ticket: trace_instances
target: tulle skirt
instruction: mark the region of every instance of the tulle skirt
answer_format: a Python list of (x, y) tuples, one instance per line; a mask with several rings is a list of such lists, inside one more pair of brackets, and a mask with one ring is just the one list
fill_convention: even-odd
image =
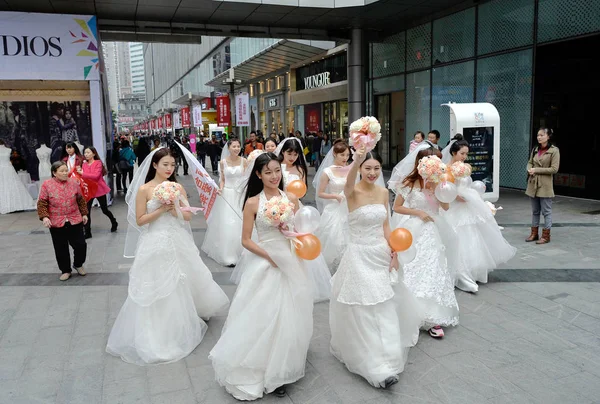
[(106, 350), (110, 354), (121, 357), (124, 361), (139, 365), (143, 365), (174, 362), (183, 358), (193, 351), (202, 340), (207, 328), (206, 323), (201, 319), (207, 319), (226, 310), (229, 300), (221, 288), (214, 282), (210, 270), (205, 266), (189, 233), (184, 228), (172, 226), (159, 232), (149, 231), (141, 236), (134, 261), (130, 273), (130, 280), (128, 296), (116, 319), (109, 337)]
[(336, 271), (343, 254), (348, 241), (349, 228), (348, 227), (348, 211), (346, 202), (339, 203), (335, 201), (327, 204), (323, 210), (321, 217), (320, 225), (316, 235), (320, 240), (322, 248), (322, 254), (329, 268), (333, 273)]
[(246, 255), (243, 262), (245, 267), (220, 339), (210, 353), (217, 380), (231, 394), (238, 400), (255, 400), (283, 385), (293, 383), (304, 376), (306, 357), (313, 329), (312, 314), (313, 303), (311, 289), (303, 263), (293, 254), (289, 241), (279, 235), (260, 244), (279, 267), (274, 269), (267, 260), (253, 254)]
[[(436, 325), (445, 326), (453, 326), (458, 324), (459, 310), (454, 290), (454, 276), (447, 264), (446, 253), (451, 251), (442, 240), (451, 239), (454, 234), (452, 230), (441, 217), (435, 216), (435, 222), (419, 223), (418, 230), (413, 230), (413, 245), (416, 249), (416, 256), (414, 260), (404, 266), (404, 282), (408, 288), (418, 300), (424, 313), (424, 320), (421, 326), (426, 329)], [(411, 219), (408, 223), (417, 223), (421, 219)], [(445, 234), (443, 238), (439, 233)]]
[(384, 387), (387, 378), (396, 376), (403, 371), (407, 359), (409, 348), (417, 343), (420, 325), (423, 319), (423, 314), (418, 302), (402, 281), (402, 271), (398, 273), (400, 280), (395, 285), (391, 283), (389, 269), (389, 248), (385, 242), (381, 244), (358, 245), (354, 244), (346, 251), (340, 263), (340, 267), (334, 278), (334, 291), (330, 305), (331, 351), (333, 355), (346, 365), (349, 371), (360, 375), (375, 387)]
[(457, 252), (455, 258), (449, 257), (449, 265), (453, 267), (455, 274), (455, 284), (459, 289), (469, 292), (478, 292), (477, 282), (488, 283), (488, 274), (502, 264), (513, 258), (517, 250), (505, 240), (496, 221), (488, 207), (475, 191), (461, 189), (460, 193), (467, 202), (454, 202), (444, 216), (448, 222), (455, 230), (458, 239), (455, 245)]
[(212, 259), (218, 263), (225, 266), (236, 265), (242, 253), (243, 249), (241, 242), (242, 226), (242, 211), (241, 206), (242, 200), (239, 193), (235, 189), (224, 187), (221, 196), (216, 199), (211, 215), (207, 223), (207, 229), (201, 249)]
[(27, 189), (20, 179), (14, 168), (11, 166), (6, 166), (0, 167), (0, 214), (4, 214), (17, 211), (30, 210), (35, 209), (35, 204)]

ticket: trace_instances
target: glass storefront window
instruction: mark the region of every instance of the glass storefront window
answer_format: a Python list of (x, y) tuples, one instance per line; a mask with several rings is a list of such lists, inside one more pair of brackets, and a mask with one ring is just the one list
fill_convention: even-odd
[(587, 0), (539, 0), (538, 42), (545, 42), (600, 31), (600, 2)]
[(418, 72), (407, 75), (406, 93), (406, 130), (405, 137), (407, 145), (416, 131), (422, 131), (426, 133), (429, 131), (430, 104), (430, 70)]
[(473, 102), (474, 70), (474, 61), (467, 62), (433, 69), (432, 96), (432, 105), (431, 110), (432, 120), (431, 129), (436, 129), (441, 133), (440, 145), (444, 145), (450, 140), (449, 135), (450, 127), (449, 108), (440, 104), (451, 102), (462, 103)]
[(486, 3), (480, 4), (478, 14), (478, 54), (480, 55), (532, 44), (533, 38), (534, 4), (534, 0), (496, 0)]
[(463, 11), (435, 21), (433, 27), (433, 65), (468, 58), (474, 56), (475, 34), (475, 7)]
[(371, 66), (372, 77), (381, 77), (401, 73), (405, 71), (405, 31), (386, 38), (382, 43), (372, 43), (372, 51)]
[(431, 22), (408, 30), (406, 34), (407, 48), (407, 71), (430, 67), (431, 63)]
[(339, 102), (340, 106), (340, 110), (339, 115), (341, 123), (341, 127), (336, 137), (348, 137), (349, 119), (348, 112), (349, 114), (348, 107), (348, 102), (346, 101), (341, 101)]
[(249, 87), (249, 96), (252, 97), (250, 98), (255, 97), (255, 86), (254, 84), (250, 84)]
[[(294, 109), (292, 108), (288, 108), (287, 111), (287, 132), (289, 133), (293, 133), (295, 126), (295, 118)], [(287, 136), (288, 135), (284, 133), (284, 135), (286, 135)]]

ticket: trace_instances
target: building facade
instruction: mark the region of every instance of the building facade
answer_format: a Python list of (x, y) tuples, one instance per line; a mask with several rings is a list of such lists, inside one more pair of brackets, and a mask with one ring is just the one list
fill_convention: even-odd
[(138, 42), (129, 43), (129, 57), (131, 77), (131, 81), (132, 93), (137, 95), (142, 94), (145, 100), (145, 89), (144, 66), (143, 48), (143, 44)]
[(494, 0), (430, 21), (424, 21), (409, 29), (369, 45), (369, 71), (367, 83), (367, 112), (376, 116), (382, 124), (383, 138), (379, 146), (385, 165), (391, 167), (404, 156), (415, 132), (436, 129), (442, 133), (440, 144), (444, 147), (449, 140), (449, 109), (440, 105), (449, 102), (490, 102), (499, 110), (501, 122), (500, 186), (521, 189), (526, 187), (526, 166), (539, 127), (549, 127), (554, 129), (553, 141), (561, 149), (561, 167), (555, 178), (555, 189), (558, 194), (600, 199), (600, 178), (575, 149), (583, 143), (593, 154), (599, 146), (583, 117), (590, 115), (600, 83), (594, 70), (600, 60), (596, 50), (600, 48), (600, 2), (577, 0), (567, 2), (559, 0)]

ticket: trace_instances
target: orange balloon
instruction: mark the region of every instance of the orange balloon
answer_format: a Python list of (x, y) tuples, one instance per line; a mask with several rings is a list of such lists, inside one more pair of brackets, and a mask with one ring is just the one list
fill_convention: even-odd
[(319, 239), (315, 235), (311, 234), (306, 234), (308, 235), (298, 236), (297, 239), (302, 243), (301, 246), (296, 246), (296, 250), (297, 256), (305, 260), (313, 260), (317, 258), (321, 252), (321, 244)]
[(413, 238), (411, 232), (407, 229), (403, 228), (400, 228), (393, 230), (390, 236), (390, 245), (395, 252), (400, 252), (405, 251), (411, 246), (413, 242)]
[(303, 181), (299, 180), (295, 180), (291, 182), (287, 186), (286, 190), (297, 196), (298, 198), (302, 198), (306, 195), (307, 189), (306, 185)]
[(449, 182), (453, 183), (455, 182), (455, 178), (451, 172), (445, 172), (441, 177), (441, 182)]

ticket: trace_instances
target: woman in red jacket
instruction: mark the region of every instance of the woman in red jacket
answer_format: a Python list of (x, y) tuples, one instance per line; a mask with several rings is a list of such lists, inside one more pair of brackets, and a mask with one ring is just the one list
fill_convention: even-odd
[(81, 175), (83, 179), (92, 181), (97, 183), (98, 187), (95, 196), (87, 202), (89, 220), (88, 221), (84, 228), (85, 232), (85, 238), (87, 239), (92, 237), (91, 232), (91, 207), (94, 199), (97, 199), (100, 205), (102, 212), (111, 220), (111, 232), (116, 232), (118, 225), (118, 223), (112, 213), (108, 210), (107, 203), (107, 199), (106, 195), (110, 192), (110, 188), (107, 185), (103, 177), (106, 175), (107, 171), (98, 154), (94, 147), (89, 146), (84, 149), (84, 155), (85, 161), (81, 167), (77, 168), (77, 172)]
[(77, 169), (82, 166), (84, 159), (78, 146), (74, 143), (67, 143), (64, 150), (63, 155), (61, 160), (66, 163), (69, 171), (70, 178), (74, 172), (79, 170)]

